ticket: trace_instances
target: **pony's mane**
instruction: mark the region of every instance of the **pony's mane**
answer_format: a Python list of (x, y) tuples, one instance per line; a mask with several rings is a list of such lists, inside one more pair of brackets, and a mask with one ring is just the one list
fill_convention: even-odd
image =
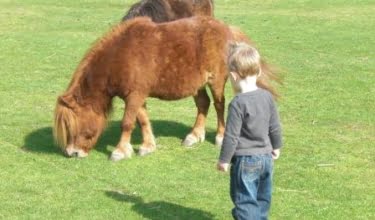
[(171, 13), (169, 4), (166, 4), (165, 0), (143, 0), (139, 2), (132, 5), (128, 12), (122, 19), (122, 21), (128, 20), (139, 16), (147, 16), (151, 17), (154, 22), (161, 22), (168, 21), (172, 15)]

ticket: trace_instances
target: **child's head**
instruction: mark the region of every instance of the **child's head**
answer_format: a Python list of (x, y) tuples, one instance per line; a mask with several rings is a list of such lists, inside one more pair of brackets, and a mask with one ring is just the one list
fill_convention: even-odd
[[(237, 43), (231, 45), (229, 53), (228, 62), (228, 66), (230, 74), (230, 80), (232, 85), (233, 91), (236, 94), (241, 92), (247, 88), (254, 87), (252, 86), (257, 86), (257, 80), (261, 73), (261, 59), (259, 54), (257, 50), (253, 47), (245, 43)], [(248, 82), (244, 84), (245, 80)]]
[(230, 49), (228, 62), (229, 70), (232, 73), (236, 73), (239, 77), (243, 79), (247, 77), (248, 76), (259, 76), (261, 73), (261, 59), (259, 54), (257, 50), (253, 47), (245, 43), (234, 43), (236, 44), (232, 44)]

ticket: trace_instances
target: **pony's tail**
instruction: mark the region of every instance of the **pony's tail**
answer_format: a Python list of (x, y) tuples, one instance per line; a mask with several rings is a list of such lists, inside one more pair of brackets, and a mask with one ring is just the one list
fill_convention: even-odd
[(277, 101), (280, 97), (280, 93), (277, 90), (274, 84), (276, 83), (278, 84), (282, 84), (282, 80), (275, 67), (272, 66), (266, 63), (266, 62), (262, 57), (261, 60), (261, 75), (258, 77), (257, 82), (257, 86), (264, 89), (269, 91)]
[(244, 33), (238, 27), (234, 26), (229, 26), (230, 31), (232, 36), (232, 43), (246, 43), (251, 45), (254, 46), (254, 44), (252, 40)]
[[(276, 67), (269, 64), (262, 58), (261, 57), (261, 62), (260, 64), (262, 73), (260, 77), (258, 78), (257, 82), (257, 86), (264, 89), (268, 90), (273, 96), (275, 99), (279, 99), (280, 95), (274, 85), (275, 83), (280, 84), (282, 84), (282, 79), (279, 72), (281, 72)], [(232, 37), (231, 46), (231, 49), (235, 48), (237, 43), (245, 43), (251, 45), (251, 46), (256, 48), (255, 43), (244, 33), (237, 27), (233, 26), (229, 27)]]
[(61, 104), (60, 105), (59, 100), (56, 106), (54, 124), (53, 135), (56, 142), (59, 147), (64, 148), (66, 147), (70, 139), (77, 131), (77, 124), (75, 115), (72, 109), (68, 108), (68, 107)]

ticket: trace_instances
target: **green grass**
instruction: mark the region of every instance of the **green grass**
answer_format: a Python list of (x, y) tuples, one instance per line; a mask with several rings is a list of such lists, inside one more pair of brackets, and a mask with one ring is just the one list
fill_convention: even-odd
[[(96, 147), (87, 158), (82, 160), (65, 158), (53, 143), (51, 130), (52, 118), (56, 97), (65, 90), (73, 72), (84, 53), (94, 41), (120, 20), (124, 12), (133, 1), (120, 0), (60, 1), (32, 0), (0, 0), (0, 205), (0, 219), (230, 219), (231, 204), (228, 193), (229, 183), (228, 175), (217, 172), (214, 167), (219, 150), (213, 145), (216, 120), (211, 106), (207, 128), (207, 141), (192, 149), (186, 149), (180, 146), (181, 139), (187, 134), (194, 121), (195, 110), (192, 98), (174, 102), (164, 102), (150, 98), (148, 106), (159, 148), (154, 154), (143, 158), (136, 156), (130, 160), (113, 163), (107, 160), (120, 135), (119, 126), (123, 108), (121, 100), (115, 100), (114, 112), (108, 127)], [(342, 0), (275, 0), (271, 1), (223, 0), (217, 1), (215, 15), (228, 23), (241, 27), (257, 44), (261, 52), (269, 61), (284, 69), (284, 85), (280, 87), (283, 97), (278, 104), (283, 124), (285, 145), (280, 160), (276, 161), (273, 201), (270, 219), (375, 219), (375, 143), (375, 41), (374, 2), (369, 0), (356, 1)], [(133, 143), (137, 148), (141, 142), (140, 133), (137, 129), (133, 135)], [(232, 97), (229, 86), (226, 91), (227, 101)]]

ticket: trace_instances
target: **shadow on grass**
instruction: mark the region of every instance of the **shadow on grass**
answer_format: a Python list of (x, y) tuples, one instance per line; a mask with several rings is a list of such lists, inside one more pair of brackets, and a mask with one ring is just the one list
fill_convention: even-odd
[[(54, 144), (53, 136), (51, 127), (45, 127), (32, 132), (25, 137), (24, 141), (24, 145), (22, 149), (29, 152), (43, 153), (47, 153), (54, 154), (52, 153), (62, 154), (61, 150)], [(176, 137), (182, 140), (190, 131), (191, 127), (187, 126), (184, 124), (176, 122), (161, 120), (156, 120), (151, 122), (153, 129), (156, 138), (161, 137)], [(119, 141), (121, 129), (120, 128), (120, 121), (113, 122), (109, 122), (109, 123), (101, 136), (95, 146), (95, 150), (109, 155), (110, 153), (106, 146), (116, 146), (118, 141)], [(138, 126), (133, 132), (132, 135), (132, 144), (137, 145), (141, 144), (142, 138), (140, 130)], [(213, 141), (215, 136), (215, 132), (207, 132), (206, 136), (211, 143), (215, 143)]]
[(210, 220), (214, 218), (214, 217), (211, 213), (197, 209), (184, 207), (180, 205), (162, 201), (144, 202), (142, 198), (138, 196), (126, 194), (114, 191), (106, 191), (107, 196), (118, 201), (129, 203), (133, 203), (132, 210), (141, 215), (145, 218), (153, 220), (161, 220), (172, 219), (185, 220), (183, 219), (189, 220), (193, 219), (206, 220)]

